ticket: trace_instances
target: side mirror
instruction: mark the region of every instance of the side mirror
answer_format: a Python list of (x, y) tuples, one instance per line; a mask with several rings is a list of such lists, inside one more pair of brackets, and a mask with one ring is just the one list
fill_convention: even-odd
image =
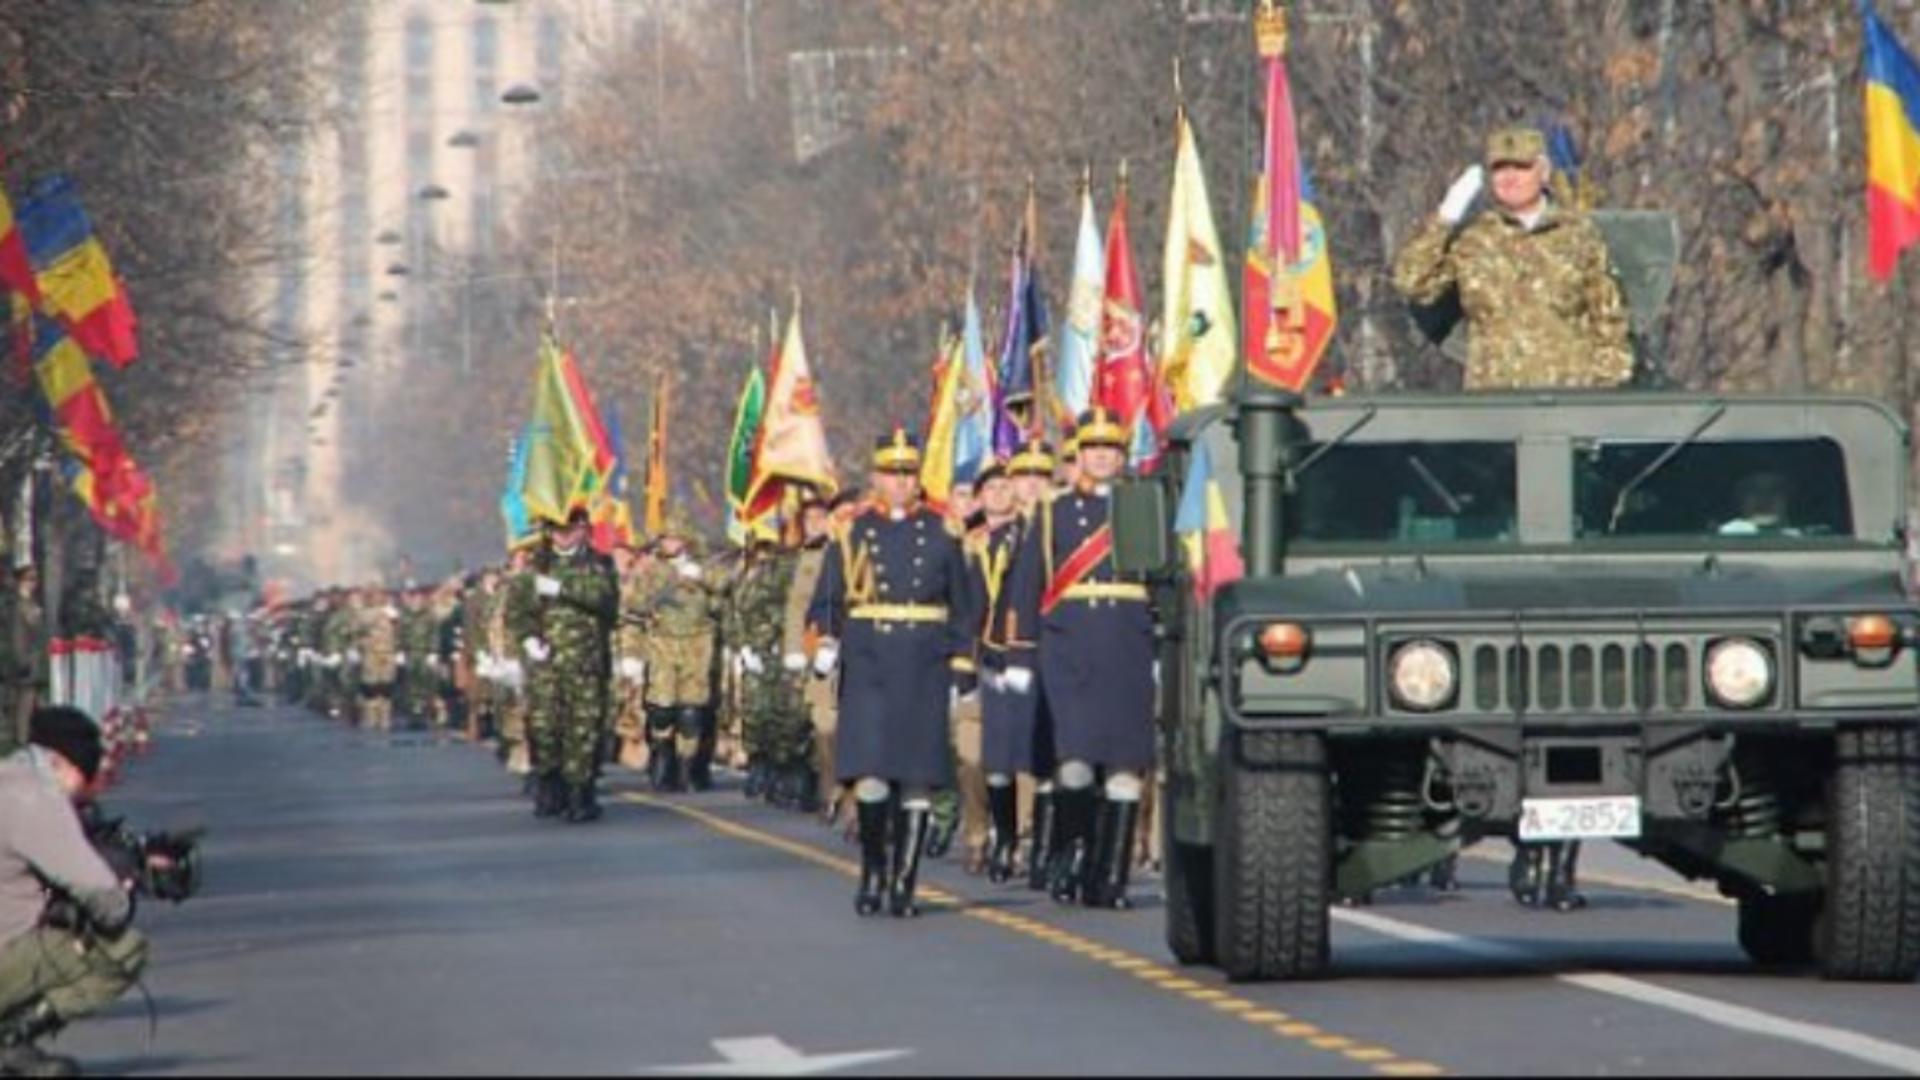
[(1113, 555), (1115, 570), (1122, 575), (1132, 577), (1152, 576), (1167, 571), (1170, 561), (1170, 523), (1166, 485), (1159, 478), (1147, 477), (1122, 481), (1115, 485), (1112, 504)]

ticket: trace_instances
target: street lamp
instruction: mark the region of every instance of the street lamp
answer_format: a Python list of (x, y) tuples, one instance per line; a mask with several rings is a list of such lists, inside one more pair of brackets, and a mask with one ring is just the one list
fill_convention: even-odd
[(429, 183), (418, 190), (417, 197), (424, 201), (437, 201), (444, 200), (450, 197), (450, 192), (444, 187), (436, 183)]
[(503, 103), (514, 106), (529, 105), (539, 102), (541, 98), (539, 91), (529, 84), (523, 83), (516, 83), (505, 91), (500, 98)]
[(396, 262), (388, 265), (386, 272), (389, 276), (404, 277), (410, 272), (408, 267), (402, 263)]
[(448, 140), (447, 145), (454, 148), (470, 149), (478, 146), (480, 139), (475, 133), (467, 129), (462, 129), (451, 136)]
[(381, 231), (374, 240), (379, 245), (388, 246), (399, 245), (402, 241), (402, 237), (397, 231), (390, 229)]

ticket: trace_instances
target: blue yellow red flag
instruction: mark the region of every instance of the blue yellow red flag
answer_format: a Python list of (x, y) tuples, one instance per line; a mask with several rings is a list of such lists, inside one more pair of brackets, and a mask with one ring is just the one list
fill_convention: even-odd
[(924, 436), (920, 479), (925, 499), (936, 511), (945, 512), (955, 484), (955, 443), (959, 418), (959, 389), (966, 373), (963, 351), (960, 339), (950, 339), (944, 327), (939, 348), (941, 358), (936, 364), (933, 396), (927, 430)]
[(1209, 445), (1203, 440), (1195, 443), (1180, 501), (1177, 508), (1174, 527), (1185, 548), (1196, 595), (1204, 601), (1220, 587), (1244, 576), (1245, 570), (1238, 544), (1238, 538), (1227, 511), (1224, 496), (1214, 473)]
[(40, 307), (59, 321), (87, 353), (123, 368), (138, 356), (134, 312), (119, 279), (68, 177), (56, 174), (38, 183), (19, 209), (17, 227), (24, 241), (41, 298)]
[(1883, 21), (1871, 3), (1861, 3), (1864, 22), (1865, 127), (1867, 158), (1868, 263), (1870, 276), (1879, 281), (1890, 280), (1902, 251), (1920, 240), (1920, 67)]

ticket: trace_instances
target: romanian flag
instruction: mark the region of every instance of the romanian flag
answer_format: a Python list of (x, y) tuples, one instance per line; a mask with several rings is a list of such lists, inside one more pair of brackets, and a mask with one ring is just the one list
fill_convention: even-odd
[(1195, 443), (1175, 521), (1175, 531), (1186, 549), (1196, 595), (1204, 602), (1220, 587), (1244, 577), (1245, 567), (1238, 547), (1237, 534), (1229, 518), (1219, 482), (1215, 477), (1208, 444), (1204, 440)]
[(1228, 272), (1192, 127), (1184, 107), (1176, 115), (1176, 155), (1163, 260), (1160, 362), (1163, 380), (1180, 412), (1220, 401), (1235, 369), (1238, 333)]
[(801, 332), (800, 310), (797, 302), (788, 324), (784, 341), (773, 362), (768, 383), (766, 408), (755, 447), (752, 478), (741, 518), (750, 527), (780, 509), (787, 487), (796, 484), (807, 484), (826, 496), (838, 491), (816, 389)]
[(1865, 20), (1865, 118), (1867, 157), (1868, 260), (1870, 277), (1883, 282), (1891, 279), (1901, 252), (1920, 240), (1920, 68), (1869, 3), (1862, 6)]
[(39, 183), (19, 211), (18, 230), (24, 240), (41, 298), (41, 308), (59, 321), (86, 352), (123, 368), (137, 357), (136, 319), (124, 288), (79, 201), (70, 179), (58, 174)]
[(93, 376), (90, 361), (75, 341), (46, 316), (35, 316), (33, 331), (33, 352), (35, 377), (62, 441), (73, 457), (94, 474), (88, 486), (95, 499), (88, 504), (98, 512), (117, 499), (112, 485), (123, 476), (120, 464), (127, 454), (104, 395)]
[(527, 464), (521, 496), (532, 516), (564, 525), (573, 509), (586, 509), (594, 492), (604, 487), (613, 470), (614, 458), (610, 441), (573, 355), (561, 349), (550, 335), (542, 335), (532, 417), (526, 430)]
[(1249, 373), (1267, 384), (1297, 393), (1304, 390), (1324, 356), (1338, 323), (1326, 231), (1315, 204), (1312, 186), (1298, 152), (1294, 115), (1284, 57), (1284, 12), (1268, 7), (1256, 14), (1256, 32), (1265, 69), (1265, 128), (1261, 171), (1255, 183), (1252, 226), (1243, 281), (1243, 346)]

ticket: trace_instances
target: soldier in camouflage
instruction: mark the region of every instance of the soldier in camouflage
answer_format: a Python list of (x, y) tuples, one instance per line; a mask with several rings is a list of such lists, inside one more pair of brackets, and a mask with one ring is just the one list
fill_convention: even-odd
[(637, 767), (644, 761), (646, 752), (646, 718), (644, 704), (646, 665), (646, 636), (639, 574), (650, 558), (645, 551), (635, 546), (621, 545), (614, 552), (615, 567), (619, 582), (618, 613), (612, 644), (614, 660), (614, 733), (619, 743), (617, 759), (627, 767)]
[(595, 791), (607, 715), (611, 660), (608, 643), (617, 601), (617, 589), (610, 562), (587, 545), (588, 521), (584, 511), (576, 511), (565, 526), (549, 528), (550, 547), (538, 556), (531, 583), (540, 629), (522, 643), (529, 660), (535, 762), (539, 771), (535, 813), (562, 814), (570, 824), (596, 820), (601, 814)]
[(495, 664), (496, 700), (499, 715), (501, 756), (510, 772), (525, 777), (529, 794), (534, 790), (528, 683), (529, 662), (522, 643), (540, 632), (531, 579), (532, 548), (522, 545), (511, 552), (490, 609), (488, 633)]
[(778, 805), (804, 809), (811, 800), (811, 771), (807, 762), (811, 721), (802, 692), (803, 671), (789, 667), (782, 653), (785, 603), (792, 586), (797, 556), (770, 536), (755, 535), (727, 606), (724, 638), (737, 666), (743, 689), (743, 734), (749, 757), (749, 797), (764, 793)]
[[(1571, 208), (1555, 205), (1547, 194), (1550, 171), (1544, 136), (1533, 128), (1511, 128), (1494, 132), (1489, 138), (1485, 166), (1472, 166), (1455, 181), (1436, 215), (1415, 233), (1394, 263), (1394, 285), (1412, 304), (1434, 305), (1455, 294), (1469, 324), (1469, 353), (1464, 382), (1467, 389), (1526, 388), (1603, 388), (1624, 384), (1633, 373), (1627, 311), (1603, 237), (1594, 223)], [(1468, 211), (1490, 178), (1493, 208), (1468, 220)]]
[(359, 657), (356, 641), (358, 631), (359, 603), (353, 593), (347, 591), (329, 611), (321, 633), (321, 651), (325, 654), (326, 676), (323, 708), (328, 715), (355, 721), (353, 697), (357, 694), (357, 672)]
[[(798, 545), (788, 592), (782, 610), (783, 669), (801, 675), (802, 693), (807, 709), (812, 747), (810, 786), (820, 800), (824, 819), (831, 824), (838, 819), (841, 798), (834, 761), (837, 726), (837, 673), (822, 677), (811, 671), (817, 639), (808, 632), (807, 611), (823, 569), (831, 533), (831, 507), (810, 489), (802, 497), (798, 512)], [(849, 497), (843, 504), (851, 507), (853, 500)]]
[(703, 791), (710, 784), (700, 756), (714, 722), (713, 658), (718, 616), (716, 597), (723, 584), (698, 563), (692, 544), (696, 536), (684, 516), (677, 510), (671, 512), (654, 549), (654, 559), (640, 572), (637, 585), (640, 616), (647, 642), (645, 699), (648, 718), (650, 779), (659, 790), (675, 790), (688, 785)]
[(401, 676), (400, 705), (404, 712), (416, 721), (424, 722), (431, 718), (436, 679), (433, 661), (436, 651), (435, 621), (424, 589), (414, 588), (405, 591), (399, 623), (399, 664), (402, 669)]
[(398, 662), (400, 649), (398, 613), (375, 590), (369, 589), (359, 610), (356, 647), (360, 658), (360, 704), (364, 727), (381, 732), (390, 731), (392, 727), (396, 681), (401, 672)]

